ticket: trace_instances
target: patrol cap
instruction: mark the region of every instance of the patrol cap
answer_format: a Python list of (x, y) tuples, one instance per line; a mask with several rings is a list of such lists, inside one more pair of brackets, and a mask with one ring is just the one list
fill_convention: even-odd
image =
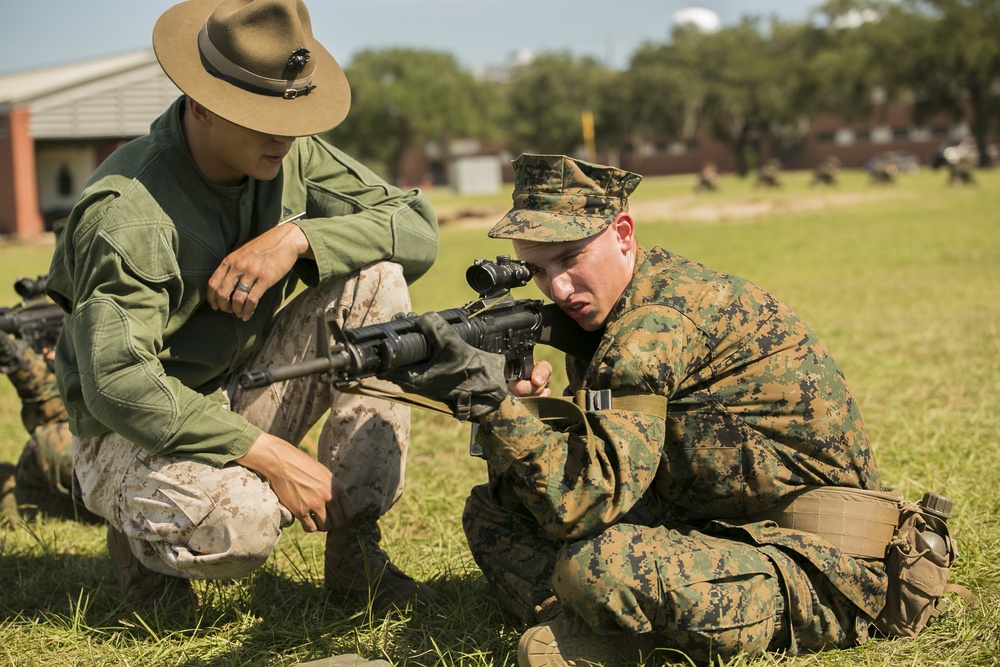
[(512, 198), (513, 206), (489, 232), (489, 237), (546, 242), (558, 242), (578, 240), (598, 234), (611, 224), (619, 213), (628, 210), (628, 197), (641, 181), (642, 176), (614, 167), (598, 165), (561, 155), (545, 155), (523, 154), (513, 162), (515, 180)]

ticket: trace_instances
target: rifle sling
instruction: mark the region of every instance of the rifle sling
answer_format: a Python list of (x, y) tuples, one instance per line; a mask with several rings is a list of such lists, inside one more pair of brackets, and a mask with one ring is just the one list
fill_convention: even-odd
[[(787, 497), (775, 506), (750, 519), (754, 521), (773, 520), (781, 527), (796, 529), (818, 534), (849, 555), (859, 558), (883, 559), (899, 517), (897, 504), (902, 497), (897, 492), (879, 492), (837, 487), (808, 487)], [(580, 390), (572, 397), (525, 397), (518, 399), (532, 414), (543, 421), (563, 420), (583, 424), (588, 440), (593, 434), (586, 416), (587, 411), (616, 410), (639, 412), (665, 419), (667, 412), (667, 397), (648, 393), (640, 393)], [(386, 399), (453, 416), (453, 410), (447, 404), (410, 393), (392, 392), (354, 382), (337, 388), (341, 391)]]
[(519, 399), (533, 415), (543, 420), (556, 419), (566, 419), (585, 422), (585, 411), (619, 410), (645, 413), (665, 420), (667, 409), (667, 397), (649, 393), (622, 392), (613, 394), (608, 390), (599, 391), (587, 390), (579, 390), (571, 397), (526, 397)]
[(337, 383), (336, 388), (341, 392), (378, 398), (404, 404), (434, 412), (445, 414), (449, 416), (454, 416), (454, 410), (443, 402), (421, 396), (417, 394), (387, 390), (372, 386), (363, 384), (359, 381), (354, 381), (347, 383)]
[[(543, 420), (564, 419), (584, 424), (589, 437), (591, 432), (584, 411), (617, 410), (640, 412), (662, 419), (666, 419), (667, 397), (649, 393), (622, 392), (613, 394), (609, 391), (578, 390), (573, 397), (524, 397), (518, 399), (533, 415)], [(338, 384), (337, 389), (343, 392), (390, 400), (431, 411), (454, 416), (454, 410), (446, 403), (411, 393), (385, 390), (358, 382)]]

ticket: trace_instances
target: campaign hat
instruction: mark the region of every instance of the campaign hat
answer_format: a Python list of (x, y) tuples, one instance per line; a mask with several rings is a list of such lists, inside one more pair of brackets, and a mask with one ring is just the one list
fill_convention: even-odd
[(274, 136), (305, 136), (321, 133), (338, 125), (347, 116), (351, 100), (350, 88), (345, 74), (334, 58), (313, 36), (309, 12), (301, 0), (187, 0), (172, 7), (161, 15), (153, 30), (153, 50), (163, 70), (182, 92), (220, 117), (237, 125)]

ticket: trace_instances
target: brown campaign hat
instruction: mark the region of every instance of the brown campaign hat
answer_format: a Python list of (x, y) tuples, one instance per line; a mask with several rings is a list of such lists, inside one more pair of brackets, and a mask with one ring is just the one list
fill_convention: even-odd
[(350, 106), (350, 89), (344, 72), (330, 53), (313, 38), (308, 10), (300, 0), (187, 0), (167, 10), (156, 23), (153, 33), (154, 50), (162, 68), (171, 80), (188, 96), (222, 118), (243, 127), (276, 136), (306, 136), (323, 132), (339, 124), (346, 116)]
[(546, 242), (573, 241), (598, 234), (611, 224), (619, 213), (628, 210), (628, 197), (641, 181), (641, 176), (618, 168), (593, 164), (562, 155), (539, 155), (523, 154), (513, 162), (515, 178), (513, 194), (513, 206), (489, 232), (490, 237)]

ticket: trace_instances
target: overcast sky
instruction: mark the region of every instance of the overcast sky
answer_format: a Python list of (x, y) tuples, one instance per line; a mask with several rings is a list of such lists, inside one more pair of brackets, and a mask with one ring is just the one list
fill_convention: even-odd
[[(578, 55), (591, 55), (615, 67), (624, 67), (632, 53), (645, 42), (664, 43), (676, 12), (695, 3), (716, 13), (724, 26), (737, 23), (742, 15), (776, 16), (789, 21), (805, 21), (822, 0), (704, 0), (696, 3), (665, 0), (306, 0), (312, 16), (315, 35), (342, 64), (349, 63), (353, 54), (362, 49), (401, 46), (444, 51), (454, 54), (464, 68), (473, 69), (489, 65), (502, 65), (524, 48), (536, 51), (569, 51)], [(166, 0), (4, 0), (0, 15), (0, 74), (150, 48), (150, 36), (157, 17), (175, 2)]]

